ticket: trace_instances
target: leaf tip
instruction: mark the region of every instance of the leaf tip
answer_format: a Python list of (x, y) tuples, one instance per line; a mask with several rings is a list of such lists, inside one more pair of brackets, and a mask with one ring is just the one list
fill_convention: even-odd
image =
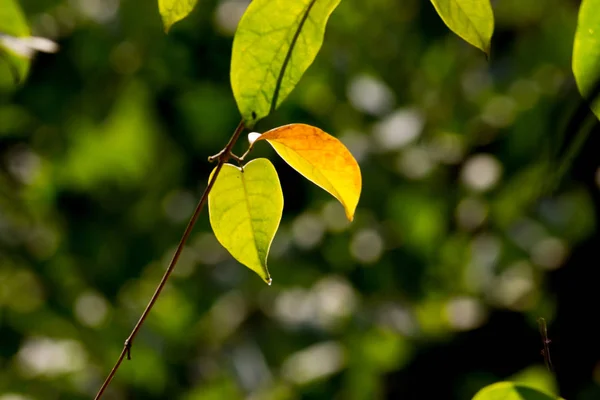
[(488, 62), (490, 61), (491, 53), (491, 45), (488, 45), (482, 49), (485, 55), (486, 61)]
[(163, 30), (165, 34), (168, 34), (173, 24), (169, 22), (166, 18), (163, 18), (162, 23), (163, 21)]
[(348, 222), (353, 222), (355, 211), (353, 210), (346, 209), (345, 211), (347, 219), (350, 221)]
[(170, 31), (170, 30), (175, 22), (176, 21), (169, 21), (167, 18), (163, 19), (163, 27), (164, 33), (168, 35)]
[(268, 270), (266, 266), (266, 263), (263, 263), (261, 272), (259, 272), (255, 270), (258, 274), (263, 280), (267, 285), (271, 286), (272, 282), (272, 279)]

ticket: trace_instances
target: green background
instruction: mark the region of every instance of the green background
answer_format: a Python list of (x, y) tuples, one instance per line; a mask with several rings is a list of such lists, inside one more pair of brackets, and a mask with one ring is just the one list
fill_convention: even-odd
[[(266, 143), (259, 143), (250, 156), (271, 158), (279, 173), (285, 199), (284, 216), (269, 256), (272, 287), (226, 254), (211, 233), (207, 213), (203, 212), (174, 275), (134, 343), (131, 361), (125, 361), (106, 395), (106, 399), (470, 399), (481, 387), (503, 379), (526, 382), (571, 399), (600, 399), (600, 346), (594, 326), (597, 311), (599, 131), (581, 118), (569, 122), (580, 101), (570, 70), (578, 1), (494, 1), (496, 27), (490, 59), (448, 31), (429, 2), (418, 0), (344, 0), (331, 16), (321, 53), (282, 107), (254, 127), (260, 132), (288, 123), (309, 123), (343, 140), (360, 163), (364, 186), (354, 222), (349, 226), (339, 203), (287, 166)], [(0, 65), (0, 400), (92, 399), (115, 360), (168, 263), (213, 166), (205, 160), (224, 146), (240, 119), (228, 80), (234, 25), (248, 3), (235, 0), (201, 0), (191, 15), (164, 34), (156, 2), (125, 0), (23, 0), (22, 4), (34, 34), (54, 39), (62, 47), (57, 54), (36, 54), (27, 82), (15, 89), (7, 69)], [(536, 318), (547, 319), (555, 374), (545, 370)], [(576, 157), (567, 158), (569, 145), (593, 128)], [(243, 139), (235, 150), (240, 155), (248, 145)]]

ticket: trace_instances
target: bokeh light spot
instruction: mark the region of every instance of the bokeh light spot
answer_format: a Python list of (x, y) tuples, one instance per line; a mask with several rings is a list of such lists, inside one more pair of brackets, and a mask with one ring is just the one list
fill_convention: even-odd
[(415, 109), (401, 109), (396, 111), (375, 125), (373, 133), (375, 139), (380, 149), (384, 151), (397, 150), (407, 145), (416, 139), (422, 132), (424, 125), (424, 120), (421, 112)]
[(240, 20), (250, 2), (247, 0), (226, 0), (220, 2), (216, 9), (214, 16), (214, 21), (216, 26), (222, 33), (230, 36), (234, 35)]
[(496, 278), (491, 286), (491, 296), (492, 300), (507, 308), (522, 311), (527, 309), (532, 306), (530, 295), (531, 295), (534, 289), (533, 274), (532, 266), (526, 261), (519, 261), (509, 266)]
[(369, 114), (379, 116), (389, 112), (392, 108), (395, 101), (393, 93), (383, 82), (368, 75), (360, 75), (353, 78), (349, 85), (347, 94), (352, 106), (359, 110)]
[(481, 303), (476, 299), (468, 297), (459, 297), (457, 298), (450, 299), (446, 305), (446, 313), (451, 326), (457, 330), (465, 331), (479, 327), (484, 322), (485, 312)]
[(338, 372), (345, 364), (345, 357), (344, 350), (341, 345), (336, 342), (325, 342), (310, 346), (303, 350), (295, 353), (285, 360), (282, 366), (282, 375), (288, 380), (297, 384), (305, 384), (320, 378), (324, 378)]
[(494, 127), (499, 128), (508, 127), (513, 123), (516, 116), (516, 107), (517, 105), (513, 99), (507, 96), (495, 96), (485, 106), (482, 116), (482, 120)]
[(384, 243), (380, 234), (376, 231), (372, 229), (367, 229), (357, 232), (352, 239), (350, 245), (350, 251), (353, 257), (358, 261), (365, 264), (373, 264), (379, 260), (384, 250)]
[(473, 231), (484, 223), (487, 217), (488, 211), (487, 205), (480, 199), (473, 197), (468, 197), (461, 200), (457, 206), (455, 214), (458, 225), (466, 231)]
[(24, 376), (28, 377), (45, 376), (56, 376), (76, 372), (82, 370), (85, 366), (87, 357), (83, 347), (79, 342), (70, 339), (64, 340), (56, 340), (48, 338), (29, 338), (23, 344), (17, 355), (18, 364)]
[(531, 258), (534, 264), (541, 266), (548, 269), (555, 269), (561, 266), (567, 257), (568, 251), (567, 247), (563, 241), (554, 237), (547, 237), (535, 244), (531, 251)]
[(477, 191), (487, 191), (494, 187), (498, 182), (502, 173), (502, 166), (496, 158), (488, 154), (478, 154), (468, 159), (465, 163), (461, 172), (461, 177), (464, 184), (471, 189)]
[(431, 160), (429, 152), (422, 148), (417, 146), (408, 148), (401, 153), (397, 160), (397, 170), (407, 178), (416, 180), (424, 178), (432, 171), (435, 165)]
[(315, 214), (309, 213), (303, 213), (294, 220), (292, 227), (292, 232), (296, 245), (303, 249), (309, 249), (314, 247), (320, 243), (324, 235), (325, 227), (321, 218)]
[(343, 206), (339, 202), (335, 200), (331, 200), (325, 204), (322, 210), (322, 216), (326, 226), (329, 231), (336, 232), (340, 232), (346, 230), (350, 226), (350, 222), (347, 218)]
[(75, 302), (75, 306), (74, 307), (76, 316), (81, 323), (90, 327), (99, 327), (105, 322), (108, 314), (108, 302), (103, 297), (96, 293), (88, 291), (80, 295)]
[(187, 220), (194, 210), (195, 202), (194, 196), (189, 191), (173, 191), (168, 193), (163, 202), (163, 208), (166, 216), (171, 222), (178, 223)]
[(118, 11), (120, 0), (71, 0), (71, 3), (85, 16), (99, 23), (107, 23), (114, 19)]

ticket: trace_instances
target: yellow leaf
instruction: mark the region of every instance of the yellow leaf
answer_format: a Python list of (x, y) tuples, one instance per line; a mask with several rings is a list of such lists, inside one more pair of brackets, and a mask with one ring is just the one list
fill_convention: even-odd
[(352, 221), (360, 197), (362, 182), (361, 173), (358, 164), (348, 149), (336, 138), (313, 126), (302, 124), (289, 124), (269, 131), (259, 136), (256, 140), (267, 140), (279, 155), (293, 168), (306, 178), (322, 188), (339, 200), (344, 207), (348, 219)]
[[(250, 161), (242, 169), (230, 164), (224, 164), (220, 173), (208, 197), (210, 223), (217, 239), (229, 252), (238, 261), (257, 273), (270, 285), (271, 280), (267, 267), (267, 258), (270, 247), (280, 222), (283, 209), (283, 196), (277, 172), (269, 160), (262, 158)], [(211, 174), (211, 179), (215, 170)]]

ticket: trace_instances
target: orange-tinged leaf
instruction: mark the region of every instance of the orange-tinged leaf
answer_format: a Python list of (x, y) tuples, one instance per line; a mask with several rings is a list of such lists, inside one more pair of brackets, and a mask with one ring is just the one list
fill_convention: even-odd
[(348, 219), (352, 221), (360, 196), (362, 184), (361, 172), (358, 164), (348, 149), (336, 138), (315, 127), (304, 124), (290, 124), (273, 129), (259, 136), (256, 140), (267, 140), (278, 154), (293, 168), (306, 178), (322, 188), (339, 200), (344, 207)]

